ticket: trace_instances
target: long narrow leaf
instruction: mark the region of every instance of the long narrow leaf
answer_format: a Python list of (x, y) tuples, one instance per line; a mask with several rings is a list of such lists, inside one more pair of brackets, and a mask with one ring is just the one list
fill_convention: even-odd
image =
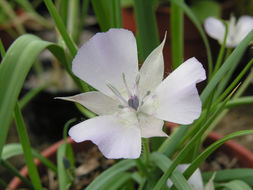
[[(253, 175), (253, 169), (248, 169), (242, 168), (244, 169), (232, 169), (216, 171), (214, 182), (218, 182), (216, 183), (223, 182), (227, 182), (233, 180), (241, 180), (245, 182), (251, 186), (252, 188), (253, 186), (253, 179), (252, 181)], [(210, 179), (214, 172), (207, 172), (202, 174), (203, 180), (206, 181), (209, 179)]]
[(42, 187), (42, 186), (38, 172), (36, 165), (35, 165), (32, 153), (28, 135), (25, 126), (24, 121), (22, 116), (21, 111), (17, 103), (14, 110), (15, 119), (18, 133), (20, 141), (22, 145), (22, 147), (24, 154), (25, 159), (28, 170), (29, 176), (35, 189), (40, 190), (44, 189)]
[[(191, 190), (191, 188), (184, 176), (177, 170), (175, 170), (172, 174), (170, 178), (173, 183), (177, 188), (179, 190)], [(157, 153), (153, 153), (151, 157), (152, 161), (164, 172), (169, 168), (172, 162), (171, 160), (164, 155), (156, 152)]]
[(104, 184), (105, 184), (111, 179), (112, 179), (120, 173), (125, 171), (135, 166), (136, 164), (134, 160), (123, 160), (114, 165), (110, 168), (105, 171), (96, 178), (86, 189), (87, 190), (98, 190), (102, 188), (103, 188)]
[(207, 38), (203, 29), (199, 21), (196, 17), (192, 11), (184, 2), (185, 1), (174, 0), (172, 0), (170, 1), (182, 8), (187, 16), (188, 16), (195, 25), (196, 27), (199, 31), (202, 38), (207, 51), (208, 65), (208, 69), (209, 75), (210, 77), (213, 69), (212, 57), (209, 43), (208, 42)]
[[(183, 20), (183, 13), (182, 8), (177, 5), (172, 1), (171, 4), (171, 39), (172, 53), (172, 57), (173, 69), (175, 69), (179, 66), (180, 66), (183, 61)], [(183, 0), (179, 0), (182, 1), (183, 3)]]
[(0, 128), (1, 131), (0, 136), (0, 154), (1, 156), (3, 146), (5, 142), (8, 130), (8, 127), (12, 118), (12, 113), (20, 91), (23, 84), (26, 76), (31, 67), (39, 53), (46, 48), (48, 48), (63, 64), (65, 60), (65, 55), (63, 49), (59, 46), (55, 44), (48, 42), (40, 40), (39, 38), (32, 35), (24, 35), (17, 39), (9, 49), (1, 63), (0, 72), (0, 79), (1, 89), (0, 96), (0, 119), (1, 123)]
[(135, 15), (136, 19), (138, 36), (139, 38), (138, 45), (140, 46), (141, 54), (141, 59), (144, 61), (146, 57), (150, 54), (153, 49), (159, 45), (159, 38), (158, 34), (156, 21), (155, 17), (155, 13), (152, 0), (134, 0)]
[(229, 57), (216, 73), (206, 87), (202, 93), (201, 96), (202, 103), (205, 104), (209, 96), (216, 87), (216, 86), (226, 73), (231, 67), (238, 64), (241, 57), (242, 57), (243, 53), (246, 49), (249, 43), (253, 38), (253, 31), (251, 31), (237, 47), (232, 53)]
[(246, 131), (242, 131), (236, 132), (226, 136), (219, 140), (214, 143), (204, 150), (192, 163), (187, 169), (184, 173), (184, 176), (187, 178), (189, 178), (192, 174), (199, 166), (212, 152), (218, 148), (227, 141), (240, 136), (249, 135), (253, 134), (253, 130), (244, 130)]

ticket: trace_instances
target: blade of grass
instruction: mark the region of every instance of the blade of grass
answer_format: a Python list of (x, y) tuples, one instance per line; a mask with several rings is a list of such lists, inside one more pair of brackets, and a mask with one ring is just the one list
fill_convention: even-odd
[(122, 21), (121, 6), (121, 1), (119, 0), (112, 0), (113, 20), (113, 27), (116, 28), (122, 28)]
[[(20, 155), (24, 153), (23, 152), (21, 144), (17, 143), (13, 143), (5, 145), (3, 151), (2, 156), (2, 160), (6, 160), (14, 156)], [(36, 150), (32, 149), (32, 155), (37, 158), (48, 168), (50, 168), (53, 172), (57, 173), (57, 169), (56, 167), (51, 161), (44, 157), (39, 153)]]
[(185, 170), (184, 175), (187, 179), (190, 177), (199, 166), (209, 155), (223, 144), (229, 140), (230, 140), (234, 138), (246, 135), (251, 135), (253, 134), (253, 130), (245, 130), (243, 131), (235, 132), (224, 137), (215, 142), (208, 147), (194, 160), (193, 161), (189, 167)]
[(55, 23), (57, 28), (68, 48), (71, 54), (72, 58), (76, 55), (77, 51), (77, 47), (76, 46), (68, 34), (68, 33), (62, 20), (59, 14), (58, 14), (56, 9), (52, 1), (53, 0), (44, 0), (45, 3), (49, 12), (53, 19)]
[(31, 67), (39, 53), (46, 48), (47, 48), (59, 59), (61, 63), (65, 63), (65, 55), (63, 49), (59, 46), (55, 44), (41, 40), (37, 37), (32, 35), (23, 35), (15, 41), (9, 49), (1, 63), (0, 72), (0, 80), (1, 88), (6, 90), (0, 91), (0, 119), (1, 123), (0, 128), (1, 131), (0, 136), (0, 154), (1, 156), (3, 146), (5, 142), (8, 130), (8, 128), (12, 118), (12, 114), (20, 91), (26, 76)]
[(201, 25), (199, 21), (196, 17), (192, 11), (184, 2), (185, 1), (171, 0), (174, 4), (180, 7), (191, 20), (195, 25), (198, 30), (199, 31), (202, 38), (207, 51), (208, 65), (208, 72), (210, 77), (213, 69), (213, 67), (212, 58), (210, 46), (207, 39), (205, 32), (203, 30)]
[[(151, 158), (152, 162), (156, 165), (164, 172), (166, 172), (169, 168), (172, 163), (172, 161), (163, 154), (157, 152), (153, 152), (155, 153), (152, 153)], [(192, 190), (192, 189), (183, 175), (177, 170), (175, 170), (172, 174), (170, 178), (171, 180), (178, 190)]]
[(159, 45), (159, 38), (158, 34), (156, 21), (155, 17), (155, 13), (152, 0), (134, 0), (134, 5), (136, 20), (137, 27), (139, 40), (136, 42), (138, 43), (141, 54), (141, 60), (145, 60), (146, 58), (152, 51), (154, 49)]
[(78, 32), (79, 26), (78, 28), (79, 22), (79, 11), (80, 1), (78, 0), (74, 0), (72, 1), (68, 1), (68, 13), (67, 26), (67, 30), (71, 37), (75, 43), (78, 41)]
[(115, 164), (111, 167), (98, 176), (86, 189), (87, 190), (102, 189), (107, 182), (111, 179), (112, 179), (120, 173), (125, 171), (136, 166), (135, 160), (125, 160), (121, 161), (116, 164)]
[(98, 21), (101, 31), (104, 32), (108, 30), (112, 27), (112, 10), (112, 4), (111, 0), (102, 0), (104, 1), (91, 0), (92, 6), (96, 15), (96, 17)]
[[(172, 52), (172, 56), (173, 70), (175, 69), (183, 63), (183, 18), (183, 13), (182, 8), (177, 5), (172, 1), (171, 4), (171, 20), (170, 18), (171, 25), (170, 23), (171, 29), (171, 40)], [(183, 0), (179, 0), (182, 2), (183, 2)]]
[[(5, 54), (5, 49), (1, 39), (0, 40), (0, 51), (2, 59), (4, 58)], [(0, 66), (1, 66), (1, 65), (0, 64)]]
[(28, 173), (32, 183), (35, 189), (41, 190), (43, 189), (42, 186), (38, 172), (35, 164), (34, 161), (31, 149), (31, 147), (25, 126), (21, 112), (18, 104), (16, 104), (14, 111), (15, 118), (16, 124), (17, 129), (20, 141), (22, 145), (22, 147), (24, 154), (25, 159), (28, 170)]
[(209, 96), (216, 87), (219, 82), (227, 72), (228, 71), (229, 71), (231, 67), (233, 67), (239, 63), (240, 58), (241, 58), (243, 53), (246, 49), (249, 43), (253, 38), (253, 31), (251, 31), (241, 42), (224, 63), (216, 73), (205, 88), (201, 94), (201, 98), (203, 106), (205, 104)]
[[(225, 182), (233, 180), (240, 180), (244, 181), (252, 187), (253, 187), (253, 183), (252, 179), (253, 175), (253, 169), (250, 169), (243, 168), (239, 169), (230, 169), (217, 171), (214, 173), (216, 173), (214, 181), (215, 182), (219, 183), (220, 182)], [(207, 172), (202, 174), (203, 180), (206, 181), (213, 175), (213, 172)]]
[(196, 133), (186, 146), (183, 147), (183, 148), (178, 154), (167, 171), (165, 172), (156, 185), (154, 189), (154, 190), (158, 190), (162, 188), (164, 185), (169, 176), (170, 176), (179, 163), (186, 157), (189, 152), (190, 151), (191, 151), (195, 144), (198, 139), (201, 138), (201, 137), (210, 125), (220, 112), (223, 110), (226, 103), (231, 96), (232, 94), (220, 105), (219, 105), (215, 112), (213, 114), (197, 133)]
[(8, 170), (13, 176), (17, 176), (20, 180), (30, 188), (33, 188), (33, 186), (31, 182), (26, 178), (22, 176), (16, 168), (11, 164), (5, 160), (1, 159), (0, 160), (0, 164)]

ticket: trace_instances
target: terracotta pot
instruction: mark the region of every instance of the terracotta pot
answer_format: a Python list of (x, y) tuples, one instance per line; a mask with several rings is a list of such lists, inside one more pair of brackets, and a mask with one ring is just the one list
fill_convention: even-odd
[[(200, 61), (207, 67), (207, 58), (206, 49), (204, 45), (203, 41), (197, 29), (192, 22), (187, 16), (184, 16), (184, 60), (192, 57), (196, 57)], [(169, 6), (163, 7), (158, 7), (156, 11), (156, 17), (158, 28), (159, 36), (160, 40), (162, 40), (166, 31), (168, 32), (167, 37), (164, 49), (165, 71), (165, 75), (168, 75), (172, 70), (171, 48), (170, 17), (170, 13), (171, 11)], [(122, 9), (123, 27), (132, 31), (136, 34), (136, 25), (134, 15), (134, 11), (132, 7), (127, 7)], [(234, 1), (226, 1), (222, 6), (222, 18), (228, 18), (234, 5)]]
[[(235, 142), (230, 140), (223, 144), (219, 149), (226, 153), (230, 156), (236, 158), (241, 167), (248, 168), (253, 168), (253, 153), (244, 147)], [(54, 144), (44, 151), (43, 150), (42, 155), (50, 159), (51, 160), (55, 161), (56, 157), (57, 150), (61, 143), (63, 143), (63, 140), (60, 141)], [(68, 137), (68, 142), (71, 144), (73, 149), (75, 153), (78, 152), (82, 151), (92, 146), (92, 144), (88, 141), (80, 143), (76, 143)], [(205, 142), (205, 143), (210, 144), (216, 141), (221, 138), (223, 136), (213, 132), (209, 134), (209, 135)], [(17, 189), (21, 187), (21, 182), (19, 178), (15, 177), (9, 184), (9, 188), (13, 189)], [(43, 167), (42, 163), (37, 159), (35, 159), (35, 162), (39, 170), (42, 171)], [(27, 177), (28, 176), (28, 172), (27, 167), (24, 167), (20, 172), (23, 176)], [(175, 127), (177, 125), (173, 124), (169, 124)]]

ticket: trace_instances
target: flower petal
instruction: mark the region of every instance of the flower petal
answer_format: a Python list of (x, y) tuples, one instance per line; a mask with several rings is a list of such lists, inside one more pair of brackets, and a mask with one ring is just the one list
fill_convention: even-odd
[(164, 123), (164, 121), (153, 117), (141, 112), (138, 115), (139, 124), (141, 129), (141, 136), (145, 138), (155, 137), (160, 136), (164, 137), (168, 137), (168, 135), (162, 130)]
[(243, 16), (241, 17), (240, 17), (236, 25), (236, 30), (237, 28), (236, 32), (238, 32), (234, 35), (236, 35), (236, 39), (235, 40), (237, 44), (238, 45), (246, 36), (253, 28), (253, 17), (249, 16)]
[(196, 83), (200, 82), (206, 79), (205, 71), (201, 63), (195, 58), (190, 58), (181, 65), (164, 80), (157, 88), (154, 92), (144, 103), (141, 109), (143, 112), (161, 119), (172, 122), (182, 124), (189, 124), (199, 117), (201, 112), (201, 101), (196, 87)]
[[(191, 186), (193, 190), (204, 190), (203, 179), (202, 181), (201, 173), (199, 169), (197, 169), (188, 180), (189, 185)], [(189, 164), (181, 164), (177, 166), (177, 168), (182, 174), (189, 166)], [(172, 183), (170, 179), (168, 179), (167, 183), (168, 187), (171, 187), (173, 183)]]
[(225, 27), (223, 23), (218, 19), (211, 17), (210, 17), (205, 20), (204, 25), (205, 30), (209, 36), (219, 41), (220, 44), (224, 43), (223, 42), (224, 37), (225, 33)]
[(98, 90), (102, 92), (107, 95), (111, 96), (112, 94), (111, 90), (107, 86), (108, 83), (120, 90), (123, 88), (122, 75), (123, 72), (128, 80), (128, 85), (133, 85), (135, 81), (136, 76), (138, 72), (138, 63), (136, 41), (133, 33), (127, 30), (123, 29), (111, 29), (104, 33), (98, 33), (95, 35), (78, 50), (78, 52), (73, 61), (72, 70), (74, 74)]
[(164, 64), (163, 53), (163, 49), (166, 39), (166, 34), (162, 42), (157, 48), (153, 50), (149, 56), (147, 57), (140, 70), (140, 74), (139, 89), (140, 97), (143, 97), (147, 91), (153, 91), (161, 82), (163, 78), (164, 72)]
[(76, 102), (82, 105), (90, 110), (95, 113), (99, 115), (109, 115), (114, 113), (118, 111), (118, 105), (120, 104), (113, 99), (99, 92), (95, 91), (94, 92), (90, 92), (79, 94), (74, 96), (66, 97), (57, 97), (57, 99), (59, 99), (71, 101)]
[(109, 159), (130, 158), (139, 158), (141, 151), (141, 138), (140, 131), (139, 127), (135, 125), (131, 125), (133, 121), (131, 120), (134, 118), (127, 118), (130, 120), (121, 120), (121, 118), (117, 118), (111, 115), (106, 116), (101, 116), (90, 119), (80, 123), (76, 125), (69, 130), (69, 134), (71, 138), (77, 142), (81, 142), (83, 141), (90, 140), (97, 145), (100, 150), (103, 154), (103, 155)]

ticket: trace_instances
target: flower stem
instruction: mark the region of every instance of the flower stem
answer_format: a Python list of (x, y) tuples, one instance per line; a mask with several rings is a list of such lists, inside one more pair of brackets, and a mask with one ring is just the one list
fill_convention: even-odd
[(150, 154), (149, 143), (149, 139), (144, 138), (142, 139), (143, 147), (144, 155), (143, 153), (144, 159), (144, 161), (147, 166), (149, 165), (150, 161)]

